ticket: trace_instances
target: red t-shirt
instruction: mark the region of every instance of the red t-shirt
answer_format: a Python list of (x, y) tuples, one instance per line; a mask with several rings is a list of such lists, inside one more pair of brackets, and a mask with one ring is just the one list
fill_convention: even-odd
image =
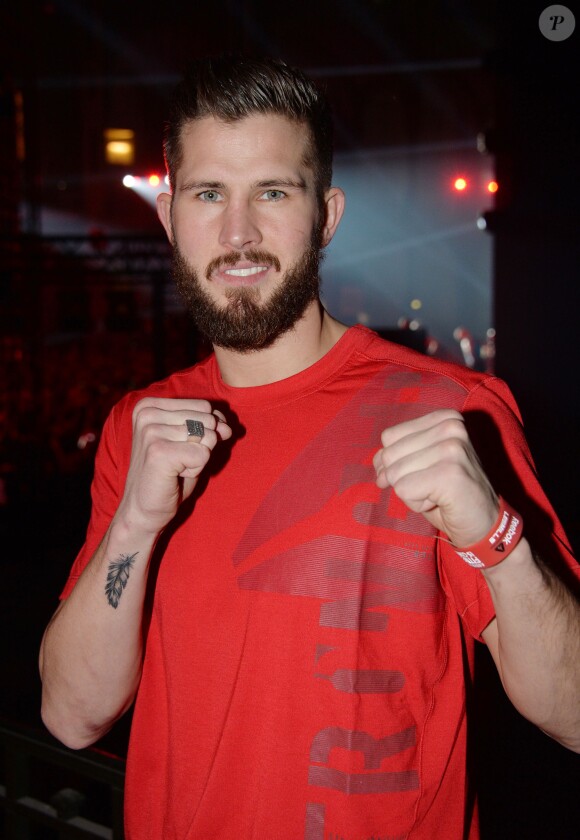
[(463, 411), (484, 464), (496, 488), (526, 517), (541, 508), (553, 529), (542, 548), (571, 563), (563, 533), (538, 485), (511, 393), (500, 380), (430, 359), (386, 342), (362, 327), (354, 327), (315, 365), (292, 377), (269, 385), (239, 389), (223, 384), (214, 357), (120, 401), (107, 421), (97, 456), (91, 525), (62, 597), (66, 596), (99, 543), (120, 501), (130, 458), (132, 407), (142, 395), (206, 399), (223, 410), (234, 429), (233, 440), (218, 445), (191, 502), (187, 503), (161, 540), (141, 684), (137, 697), (127, 765), (126, 828), (128, 840), (298, 840), (434, 840), (472, 840), (478, 836), (473, 795), (466, 778), (466, 672), (472, 668), (474, 641), (495, 615), (483, 575), (463, 563), (420, 514), (411, 513), (391, 491), (376, 488), (372, 459), (384, 428), (444, 406)]

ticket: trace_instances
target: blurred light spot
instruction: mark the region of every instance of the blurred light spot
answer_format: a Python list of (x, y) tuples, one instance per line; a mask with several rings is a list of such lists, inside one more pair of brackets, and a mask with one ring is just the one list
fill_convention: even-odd
[(488, 192), (492, 193), (496, 193), (498, 190), (498, 184), (496, 181), (492, 180), (488, 182), (487, 187)]
[(467, 186), (468, 186), (467, 181), (464, 177), (459, 177), (455, 179), (455, 180), (453, 185), (456, 191), (462, 191), (466, 190)]
[(130, 129), (111, 129), (104, 130), (105, 148), (105, 158), (108, 163), (118, 165), (131, 165), (134, 161), (134, 131)]
[(155, 174), (151, 174), (148, 179), (148, 181), (150, 185), (155, 187), (159, 185), (161, 181), (159, 175)]
[(417, 310), (421, 309), (422, 305), (422, 301), (419, 299), (413, 299), (410, 304), (411, 309), (416, 310)]

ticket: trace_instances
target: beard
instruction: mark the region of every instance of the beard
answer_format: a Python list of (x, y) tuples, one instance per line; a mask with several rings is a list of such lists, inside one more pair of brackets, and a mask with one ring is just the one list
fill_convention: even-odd
[[(262, 293), (258, 287), (233, 287), (225, 290), (226, 305), (218, 305), (203, 287), (196, 272), (175, 244), (173, 252), (173, 276), (179, 293), (191, 315), (196, 326), (214, 345), (244, 353), (261, 350), (272, 345), (278, 337), (291, 329), (300, 320), (309, 304), (318, 298), (320, 289), (319, 267), (323, 257), (320, 244), (320, 233), (315, 229), (310, 244), (297, 262), (286, 271), (281, 283), (266, 302), (261, 303)], [(215, 269), (245, 260), (261, 265), (271, 266), (280, 272), (280, 262), (273, 254), (255, 249), (249, 249), (243, 252), (235, 252), (213, 260), (208, 266), (205, 273), (208, 280)]]

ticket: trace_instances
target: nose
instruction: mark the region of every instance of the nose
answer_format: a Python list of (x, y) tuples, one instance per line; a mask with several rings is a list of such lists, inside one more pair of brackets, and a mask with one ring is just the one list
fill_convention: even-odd
[(223, 212), (219, 241), (221, 245), (238, 250), (257, 245), (262, 242), (262, 236), (251, 206), (244, 202), (230, 202)]

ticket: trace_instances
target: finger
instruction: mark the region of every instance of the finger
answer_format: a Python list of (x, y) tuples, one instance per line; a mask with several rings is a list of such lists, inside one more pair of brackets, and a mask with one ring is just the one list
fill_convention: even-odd
[[(183, 444), (187, 446), (202, 445), (212, 450), (218, 441), (218, 433), (212, 429), (207, 428), (199, 421), (194, 421), (200, 425), (201, 436), (197, 435), (189, 435), (186, 424), (169, 424), (165, 423), (149, 424), (142, 430), (141, 437), (142, 444), (147, 451), (153, 447), (155, 450), (164, 449), (166, 445), (173, 446), (177, 444)], [(163, 456), (172, 459), (182, 457), (177, 451), (173, 452), (169, 449)]]
[(467, 475), (462, 469), (457, 470), (451, 465), (436, 464), (424, 470), (411, 472), (403, 476), (394, 487), (396, 493), (412, 511), (425, 515), (434, 526), (446, 533), (450, 541), (458, 545), (469, 545), (477, 541), (486, 534), (498, 515), (498, 498), (485, 475)]
[(428, 469), (433, 466), (462, 466), (465, 472), (474, 477), (479, 463), (470, 443), (462, 417), (456, 415), (437, 418), (434, 424), (404, 436), (375, 453), (373, 460), (377, 485), (383, 489), (390, 485), (395, 485), (406, 475), (413, 472)]
[[(232, 434), (232, 430), (223, 416), (220, 412), (214, 411), (210, 414), (194, 413), (190, 412), (188, 416), (183, 420), (187, 431), (189, 442), (196, 442), (213, 440), (213, 436), (207, 436), (207, 432), (211, 431), (216, 433), (218, 439), (224, 440), (230, 438)], [(172, 412), (172, 421), (181, 418), (185, 412), (180, 412), (180, 418), (175, 417), (176, 412)]]
[(430, 432), (448, 421), (457, 421), (463, 423), (462, 415), (457, 411), (450, 409), (441, 409), (395, 425), (384, 430), (381, 435), (381, 440), (383, 447), (391, 446), (400, 440), (409, 436), (426, 432)]
[(211, 404), (208, 400), (202, 399), (170, 398), (165, 398), (150, 396), (141, 399), (136, 405), (134, 411), (138, 413), (141, 410), (145, 408), (155, 408), (166, 411), (178, 411), (182, 409), (189, 411), (198, 411), (206, 413), (211, 413), (212, 409)]
[(216, 431), (220, 439), (225, 440), (231, 438), (233, 434), (233, 430), (229, 425), (226, 420), (222, 420), (220, 419), (217, 423), (216, 427)]
[(443, 439), (435, 443), (430, 443), (420, 448), (409, 448), (398, 446), (383, 450), (381, 459), (390, 483), (394, 484), (407, 474), (427, 469), (435, 465), (455, 465), (466, 468), (469, 462), (464, 441), (457, 437)]
[(183, 479), (196, 479), (209, 460), (211, 453), (211, 448), (202, 443), (200, 444), (181, 444), (181, 460), (177, 470), (179, 477)]
[[(214, 448), (216, 444), (222, 437), (218, 432), (203, 426), (200, 421), (194, 421), (188, 420), (186, 426), (186, 440), (188, 444), (201, 444), (207, 446), (210, 450)], [(180, 430), (178, 440), (180, 443), (183, 437)], [(189, 432), (192, 425), (195, 427), (193, 433)], [(181, 430), (179, 426), (172, 428)], [(172, 431), (172, 436), (178, 433)], [(197, 428), (200, 428), (197, 434)]]
[(229, 425), (225, 416), (220, 410), (214, 409), (213, 413), (218, 419), (216, 430), (221, 439), (228, 439), (232, 436), (233, 432), (232, 428)]
[(187, 420), (194, 420), (202, 423), (204, 427), (215, 430), (219, 420), (212, 411), (206, 412), (192, 409), (168, 410), (153, 408), (147, 408), (142, 411), (140, 416), (146, 422), (164, 423), (168, 425), (181, 425), (186, 426)]
[(373, 460), (374, 467), (376, 476), (376, 483), (378, 487), (382, 489), (386, 489), (389, 485), (388, 478), (387, 479), (385, 468), (381, 462), (380, 457), (382, 450), (380, 450), (375, 456)]
[(438, 447), (428, 447), (428, 448), (412, 452), (396, 459), (389, 457), (392, 453), (384, 449), (377, 452), (373, 460), (376, 473), (376, 484), (383, 489), (389, 486), (399, 489), (401, 482), (408, 476), (416, 475), (437, 465), (444, 463)]
[(474, 483), (475, 476), (471, 474), (467, 461), (450, 460), (439, 458), (435, 452), (432, 457), (411, 456), (385, 470), (385, 474), (390, 484), (404, 501), (419, 504), (429, 499), (428, 508), (435, 504), (444, 506), (460, 493), (468, 492), (466, 488)]
[(221, 411), (213, 410), (210, 401), (199, 399), (176, 399), (149, 397), (139, 401), (133, 410), (133, 422), (135, 428), (143, 427), (149, 423), (164, 422), (171, 424), (185, 423), (186, 419), (199, 419), (208, 428), (217, 430), (220, 438), (227, 439), (231, 437), (232, 431), (225, 417)]
[[(449, 442), (449, 456), (453, 458), (457, 451), (462, 452), (468, 441), (468, 437), (463, 418), (458, 413), (454, 416), (448, 416), (440, 419), (425, 428), (417, 429), (384, 445), (382, 452), (382, 464), (387, 467), (412, 454), (428, 450), (432, 447), (444, 445)], [(443, 457), (445, 453), (443, 449), (441, 453)]]
[(194, 489), (197, 483), (197, 479), (184, 477), (182, 480), (182, 499), (185, 500), (190, 496)]
[(188, 419), (201, 422), (205, 428), (216, 431), (221, 439), (226, 439), (232, 436), (232, 431), (226, 421), (212, 411), (204, 412), (193, 409), (189, 410), (183, 408), (170, 410), (151, 406), (142, 406), (140, 410), (135, 416), (135, 427), (137, 431), (145, 429), (147, 426), (165, 424), (169, 426), (182, 426), (185, 430)]

